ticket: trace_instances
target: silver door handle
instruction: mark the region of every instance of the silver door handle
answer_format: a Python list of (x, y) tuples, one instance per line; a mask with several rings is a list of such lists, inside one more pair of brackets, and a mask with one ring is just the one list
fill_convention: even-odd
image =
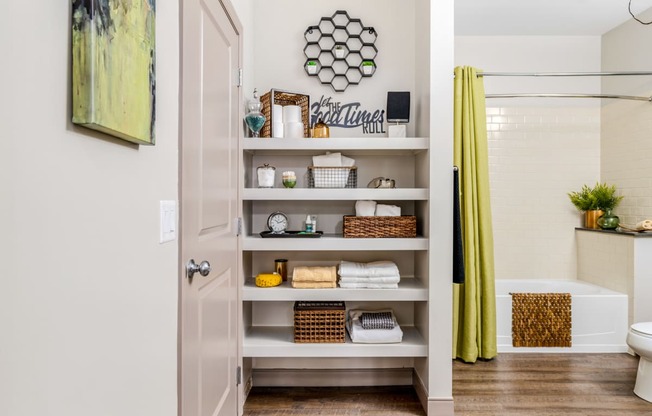
[(199, 272), (201, 276), (206, 276), (210, 273), (211, 269), (211, 264), (207, 261), (202, 261), (198, 266), (195, 262), (193, 258), (186, 264), (187, 277), (191, 279), (196, 272)]

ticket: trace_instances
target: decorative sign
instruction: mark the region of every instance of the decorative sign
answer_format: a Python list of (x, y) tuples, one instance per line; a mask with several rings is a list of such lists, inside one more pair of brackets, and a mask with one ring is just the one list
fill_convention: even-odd
[(317, 101), (312, 103), (311, 107), (311, 125), (314, 125), (320, 119), (330, 127), (353, 128), (362, 127), (362, 134), (373, 134), (386, 133), (384, 129), (385, 114), (385, 110), (368, 110), (362, 109), (359, 102), (342, 103), (333, 101), (332, 97), (327, 97), (323, 96)]

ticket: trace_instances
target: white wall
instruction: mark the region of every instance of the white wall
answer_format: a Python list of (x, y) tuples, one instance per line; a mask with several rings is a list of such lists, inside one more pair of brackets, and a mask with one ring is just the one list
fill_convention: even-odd
[[(581, 225), (580, 215), (569, 202), (567, 193), (579, 189), (584, 183), (593, 184), (600, 178), (600, 119), (599, 100), (533, 98), (487, 99), (487, 112), (491, 195), (494, 224), (495, 278), (576, 278), (574, 228)], [(600, 71), (600, 37), (554, 37), (550, 36), (472, 37), (457, 36), (455, 47), (455, 64), (474, 66), (488, 72), (545, 72)], [(486, 94), (515, 93), (600, 93), (600, 78), (485, 77)]]
[[(333, 101), (342, 103), (361, 102), (360, 110), (386, 110), (387, 91), (412, 91), (414, 96), (415, 33), (413, 29), (415, 22), (415, 0), (397, 2), (390, 0), (332, 0), (320, 2), (297, 0), (258, 1), (254, 10), (255, 86), (261, 94), (273, 88), (308, 94), (312, 103), (323, 97), (333, 97)], [(303, 68), (306, 58), (303, 52), (306, 43), (304, 33), (308, 26), (317, 25), (322, 17), (331, 17), (338, 10), (346, 10), (351, 18), (360, 18), (363, 25), (375, 27), (378, 36), (375, 44), (379, 52), (375, 61), (378, 68), (372, 78), (363, 78), (359, 85), (350, 85), (345, 92), (334, 92), (329, 85), (322, 85), (316, 77), (308, 77)], [(331, 137), (356, 137), (362, 135), (362, 129), (330, 128)], [(414, 135), (414, 121), (408, 125), (408, 136)], [(253, 87), (245, 91), (245, 98), (251, 98)]]
[(159, 1), (157, 7), (157, 105), (156, 146), (140, 147), (70, 124), (70, 3), (37, 0), (16, 6), (13, 2), (0, 3), (0, 48), (3, 52), (0, 76), (0, 230), (0, 257), (2, 266), (0, 296), (0, 414), (14, 416), (29, 415), (177, 415), (177, 243), (158, 244), (159, 200), (177, 200), (178, 80), (178, 2)]
[[(601, 176), (602, 180), (616, 185), (624, 199), (614, 212), (620, 216), (622, 224), (633, 225), (642, 220), (652, 218), (652, 165), (648, 156), (652, 150), (652, 103), (641, 101), (612, 100), (604, 103), (601, 114), (602, 119)], [(652, 56), (645, 52), (652, 41), (652, 31), (649, 26), (644, 26), (637, 22), (631, 20), (602, 36), (602, 70), (607, 71), (652, 71)], [(602, 82), (603, 92), (623, 95), (652, 96), (652, 76), (639, 76), (637, 77), (605, 77)], [(652, 19), (652, 8), (639, 17), (645, 21)]]

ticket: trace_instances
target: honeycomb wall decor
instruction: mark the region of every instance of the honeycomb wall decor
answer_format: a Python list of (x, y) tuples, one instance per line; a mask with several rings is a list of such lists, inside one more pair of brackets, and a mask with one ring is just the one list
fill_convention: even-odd
[(378, 50), (375, 44), (377, 33), (373, 27), (365, 27), (360, 19), (350, 17), (346, 11), (338, 10), (330, 17), (322, 17), (317, 25), (309, 26), (304, 33), (306, 44), (303, 51), (306, 58), (304, 69), (309, 76), (316, 77), (321, 84), (330, 85), (335, 92), (344, 92), (349, 85), (357, 85), (364, 78), (373, 76), (377, 69), (376, 60)]

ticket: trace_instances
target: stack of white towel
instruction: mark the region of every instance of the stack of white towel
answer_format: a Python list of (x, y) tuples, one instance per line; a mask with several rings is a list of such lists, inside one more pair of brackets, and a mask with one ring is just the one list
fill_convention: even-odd
[(358, 310), (348, 310), (346, 328), (353, 343), (398, 343), (402, 342), (403, 333), (391, 309), (372, 311)]
[(339, 287), (352, 289), (357, 288), (388, 289), (396, 289), (400, 280), (400, 276), (398, 268), (394, 262), (388, 261), (379, 261), (367, 263), (361, 263), (345, 261), (341, 261), (338, 273), (340, 277), (339, 282)]
[(356, 212), (356, 216), (401, 216), (401, 207), (393, 205), (379, 204), (375, 201), (367, 200), (356, 201), (355, 208)]

